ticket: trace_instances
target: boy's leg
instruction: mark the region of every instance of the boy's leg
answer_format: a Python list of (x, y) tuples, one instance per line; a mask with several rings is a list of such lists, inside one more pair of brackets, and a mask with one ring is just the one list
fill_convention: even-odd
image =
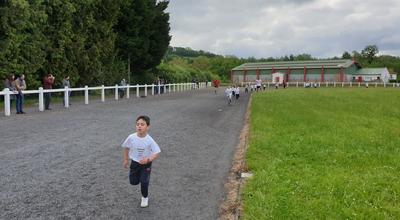
[(140, 174), (141, 192), (143, 197), (146, 198), (148, 197), (148, 191), (150, 178), (151, 170), (151, 165), (142, 168)]
[(129, 176), (129, 180), (131, 185), (138, 185), (140, 181), (140, 165), (139, 163), (132, 160), (131, 160)]

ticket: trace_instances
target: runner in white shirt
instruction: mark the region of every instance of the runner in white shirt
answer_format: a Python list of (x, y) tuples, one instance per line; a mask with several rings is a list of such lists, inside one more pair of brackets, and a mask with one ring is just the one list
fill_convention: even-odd
[(136, 120), (136, 132), (128, 136), (121, 146), (124, 148), (124, 158), (123, 165), (127, 170), (129, 163), (129, 159), (131, 159), (129, 176), (130, 184), (135, 185), (141, 184), (141, 195), (142, 193), (141, 207), (148, 207), (148, 191), (151, 169), (151, 165), (153, 161), (157, 158), (161, 151), (158, 145), (148, 133), (148, 129), (150, 125), (150, 118), (147, 116), (139, 116)]
[(256, 82), (256, 87), (258, 93), (259, 89), (260, 91), (261, 89), (262, 80), (260, 79), (258, 79), (254, 82)]
[(228, 103), (230, 106), (232, 99), (232, 89), (233, 88), (229, 87), (225, 90), (226, 95), (228, 99)]
[(238, 100), (240, 95), (239, 96), (240, 90), (239, 86), (238, 85), (235, 89), (235, 94), (236, 100)]

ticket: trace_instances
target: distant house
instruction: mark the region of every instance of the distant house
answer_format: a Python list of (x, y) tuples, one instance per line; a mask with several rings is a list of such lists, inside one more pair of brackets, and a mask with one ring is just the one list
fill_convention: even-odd
[(353, 77), (354, 81), (361, 82), (375, 82), (377, 81), (388, 82), (390, 78), (389, 70), (388, 72), (387, 68), (361, 68), (363, 69), (359, 69)]
[(397, 80), (397, 77), (398, 73), (393, 72), (391, 73), (390, 74), (389, 80)]
[(236, 67), (231, 70), (231, 79), (233, 83), (249, 82), (253, 82), (257, 79), (264, 81), (274, 82), (276, 79), (273, 74), (275, 73), (279, 73), (283, 74), (282, 79), (287, 82), (368, 82), (374, 81), (387, 82), (391, 78), (387, 68), (364, 68), (357, 62), (353, 60), (343, 59), (341, 60), (322, 60), (300, 61), (265, 62), (259, 63), (246, 63)]

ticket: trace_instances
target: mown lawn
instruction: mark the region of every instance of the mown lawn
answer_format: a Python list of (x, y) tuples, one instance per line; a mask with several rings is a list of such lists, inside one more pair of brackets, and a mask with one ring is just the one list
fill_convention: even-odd
[(247, 182), (242, 194), (244, 205), (243, 219), (400, 219), (400, 89), (335, 89), (284, 89), (255, 94), (252, 101), (250, 144), (246, 157), (247, 164), (254, 176)]

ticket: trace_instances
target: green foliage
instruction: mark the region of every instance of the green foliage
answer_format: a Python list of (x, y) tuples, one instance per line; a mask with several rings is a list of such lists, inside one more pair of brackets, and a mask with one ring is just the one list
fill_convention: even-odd
[(367, 59), (368, 63), (371, 64), (375, 56), (375, 55), (379, 53), (378, 47), (375, 45), (370, 45), (366, 46), (362, 51), (361, 54), (363, 57)]
[(397, 89), (332, 89), (315, 90), (301, 89), (278, 90), (253, 96), (251, 119), (250, 144), (246, 157), (248, 165), (254, 176), (247, 184), (243, 193), (244, 203), (244, 219), (400, 219), (400, 184), (399, 165), (400, 152), (398, 146), (400, 139), (399, 120), (400, 109), (392, 106), (400, 106), (400, 95)]
[(342, 59), (351, 59), (352, 58), (350, 53), (346, 51), (345, 51), (342, 56)]
[(0, 1), (0, 80), (12, 73), (26, 75), (28, 88), (36, 88), (41, 85), (42, 77), (48, 73), (52, 73), (56, 78), (56, 83), (60, 84), (63, 77), (69, 74), (73, 86), (108, 84), (114, 84), (127, 76), (126, 67), (127, 63), (126, 54), (133, 50), (131, 68), (142, 77), (135, 80), (153, 81), (151, 72), (160, 62), (168, 46), (170, 40), (169, 31), (169, 15), (165, 11), (168, 5), (168, 1), (144, 0), (125, 0), (121, 1), (105, 0), (54, 0), (50, 1), (42, 0), (13, 0), (13, 1)]
[(122, 15), (121, 15), (115, 28), (118, 34), (116, 43), (118, 48), (119, 54), (126, 60), (130, 60), (130, 69), (138, 78), (145, 73), (148, 73), (150, 69), (158, 65), (163, 57), (168, 47), (171, 38), (169, 35), (169, 14), (164, 12), (168, 5), (168, 1), (157, 2), (156, 0), (134, 0), (132, 1), (124, 0), (121, 6)]

